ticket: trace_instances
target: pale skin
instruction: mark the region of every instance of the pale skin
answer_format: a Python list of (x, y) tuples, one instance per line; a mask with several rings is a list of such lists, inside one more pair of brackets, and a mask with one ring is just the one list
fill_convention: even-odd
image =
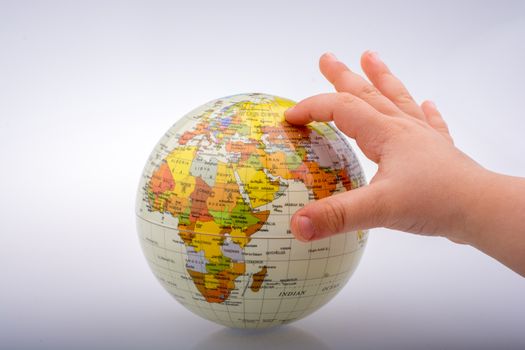
[(361, 64), (368, 80), (352, 71), (332, 54), (324, 54), (320, 60), (321, 73), (334, 85), (337, 92), (322, 94), (307, 98), (284, 113), (288, 122), (301, 125), (314, 121), (333, 121), (342, 132), (354, 139), (365, 155), (379, 166), (369, 185), (310, 203), (292, 217), (291, 230), (300, 241), (309, 241), (359, 229), (382, 227), (424, 235), (446, 237), (452, 241), (472, 245), (525, 277), (525, 179), (500, 174), (487, 170), (455, 147), (446, 123), (434, 103), (427, 101), (417, 104), (401, 81), (395, 77), (376, 53), (368, 51), (362, 55)]

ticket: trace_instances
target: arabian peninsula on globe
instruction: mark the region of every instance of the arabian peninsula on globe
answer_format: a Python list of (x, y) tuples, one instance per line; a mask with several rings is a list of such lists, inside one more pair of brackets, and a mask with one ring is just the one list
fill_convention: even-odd
[(303, 127), (292, 126), (284, 121), (284, 111), (296, 103), (286, 99), (264, 94), (253, 93), (230, 96), (212, 101), (190, 112), (171, 127), (161, 139), (149, 157), (139, 184), (136, 207), (137, 223), (141, 246), (153, 273), (168, 292), (188, 309), (204, 318), (229, 327), (246, 328), (261, 328), (284, 324), (304, 317), (317, 310), (335, 296), (347, 282), (358, 264), (366, 244), (367, 231), (350, 232), (307, 243), (296, 240), (289, 228), (291, 215), (309, 202), (365, 185), (366, 181), (358, 161), (344, 136), (330, 124), (315, 122)]

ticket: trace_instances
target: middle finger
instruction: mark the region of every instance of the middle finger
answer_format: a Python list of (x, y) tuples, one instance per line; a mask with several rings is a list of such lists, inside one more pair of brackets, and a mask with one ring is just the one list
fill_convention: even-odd
[(405, 114), (390, 100), (381, 94), (379, 90), (359, 75), (351, 71), (344, 63), (340, 61), (332, 53), (327, 53), (320, 57), (319, 67), (322, 73), (334, 86), (337, 92), (347, 92), (352, 94), (367, 102), (373, 107), (380, 112), (391, 116)]

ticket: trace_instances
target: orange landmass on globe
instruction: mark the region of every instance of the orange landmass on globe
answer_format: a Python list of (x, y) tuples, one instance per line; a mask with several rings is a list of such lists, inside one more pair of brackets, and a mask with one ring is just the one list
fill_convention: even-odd
[(245, 263), (233, 263), (231, 269), (227, 271), (222, 271), (215, 275), (214, 274), (215, 280), (213, 284), (213, 288), (208, 287), (206, 279), (207, 274), (189, 269), (187, 270), (193, 280), (196, 287), (206, 300), (207, 302), (214, 303), (222, 303), (227, 300), (231, 292), (235, 287), (235, 279), (245, 273)]
[(260, 289), (266, 277), (267, 273), (267, 267), (263, 265), (263, 268), (252, 276), (253, 280), (251, 285), (250, 288), (253, 292), (258, 292)]

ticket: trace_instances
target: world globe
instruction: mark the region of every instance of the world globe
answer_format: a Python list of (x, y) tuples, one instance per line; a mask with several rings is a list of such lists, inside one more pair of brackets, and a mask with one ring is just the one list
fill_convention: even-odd
[(358, 265), (366, 244), (368, 231), (349, 232), (306, 243), (296, 240), (290, 230), (290, 219), (295, 212), (310, 202), (365, 185), (366, 181), (361, 167), (346, 138), (330, 124), (314, 122), (302, 127), (290, 125), (284, 119), (284, 111), (296, 103), (290, 100), (266, 94), (250, 93), (220, 98), (191, 111), (169, 129), (154, 148), (145, 166), (139, 185), (136, 204), (137, 226), (142, 249), (151, 269), (164, 288), (187, 309), (204, 318), (222, 325), (239, 328), (262, 328), (289, 323), (311, 314), (332, 299), (344, 286)]

